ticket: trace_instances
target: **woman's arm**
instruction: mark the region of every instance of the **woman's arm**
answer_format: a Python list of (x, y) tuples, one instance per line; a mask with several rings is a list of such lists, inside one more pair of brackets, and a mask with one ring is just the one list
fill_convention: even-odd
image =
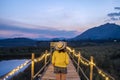
[(65, 61), (67, 62), (65, 62), (68, 66), (69, 62), (69, 57), (66, 51), (66, 60)]
[(54, 67), (55, 64), (55, 52), (53, 52), (52, 59), (52, 63)]

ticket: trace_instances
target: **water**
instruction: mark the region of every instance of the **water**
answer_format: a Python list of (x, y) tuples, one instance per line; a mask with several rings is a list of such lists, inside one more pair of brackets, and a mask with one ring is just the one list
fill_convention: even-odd
[[(20, 60), (6, 60), (0, 61), (0, 76), (4, 75), (18, 66), (19, 66), (24, 63), (27, 59), (22, 59)], [(23, 71), (28, 65), (24, 67), (19, 71)]]

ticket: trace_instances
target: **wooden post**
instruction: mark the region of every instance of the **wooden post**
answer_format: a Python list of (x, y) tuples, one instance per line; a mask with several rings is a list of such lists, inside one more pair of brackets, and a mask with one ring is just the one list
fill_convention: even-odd
[(80, 60), (80, 56), (81, 56), (79, 52), (78, 56), (78, 60), (77, 71), (79, 75), (79, 68)]
[(93, 78), (93, 56), (91, 56), (90, 59), (90, 80), (94, 79)]
[(35, 57), (34, 53), (32, 53), (31, 62), (32, 60), (31, 69), (31, 80), (35, 79), (33, 78), (34, 76), (34, 57)]
[(73, 54), (72, 55), (74, 59), (74, 57), (75, 52), (73, 48)]
[(47, 55), (48, 51), (46, 49), (45, 54), (45, 64), (46, 66), (47, 59)]

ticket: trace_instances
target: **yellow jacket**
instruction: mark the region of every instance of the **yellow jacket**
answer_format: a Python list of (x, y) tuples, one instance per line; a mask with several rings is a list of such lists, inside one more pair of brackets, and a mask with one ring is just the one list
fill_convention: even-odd
[(54, 66), (61, 67), (67, 67), (67, 66), (69, 63), (69, 57), (67, 53), (68, 52), (60, 52), (59, 54), (59, 51), (54, 51), (53, 54), (52, 59), (52, 63)]

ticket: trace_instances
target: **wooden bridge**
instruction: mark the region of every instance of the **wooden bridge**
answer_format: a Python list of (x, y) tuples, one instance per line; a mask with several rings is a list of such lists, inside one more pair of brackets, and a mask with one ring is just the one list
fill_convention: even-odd
[[(67, 78), (66, 80), (80, 80), (80, 78), (77, 72), (76, 71), (76, 70), (73, 64), (72, 63), (71, 58), (70, 60), (69, 58), (70, 62), (67, 68), (68, 69)], [(52, 70), (54, 70), (52, 65), (51, 63), (43, 76), (42, 76), (41, 80), (57, 80), (55, 78), (55, 74), (53, 73), (54, 71)]]

